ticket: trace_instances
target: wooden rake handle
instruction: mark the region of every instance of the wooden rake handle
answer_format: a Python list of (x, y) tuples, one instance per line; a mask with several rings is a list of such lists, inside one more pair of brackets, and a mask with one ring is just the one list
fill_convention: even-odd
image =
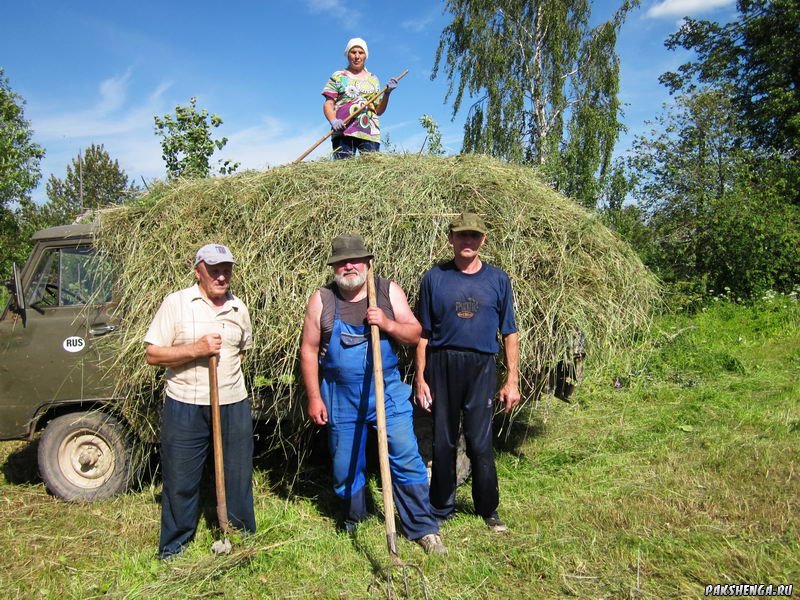
[(224, 476), (224, 460), (222, 442), (221, 420), (217, 374), (218, 362), (218, 355), (211, 355), (209, 359), (209, 379), (213, 444), (216, 494), (217, 506), (217, 516), (220, 528), (223, 532), (228, 533), (230, 529), (227, 513), (227, 507)]
[[(371, 334), (376, 413), (379, 459), (387, 545), (391, 557), (397, 557), (397, 536), (395, 523), (391, 473), (389, 464), (383, 371), (379, 328), (375, 325), (370, 325)], [(377, 300), (373, 261), (370, 259), (367, 282), (369, 307), (377, 307)]]
[[(371, 107), (373, 103), (379, 99), (388, 89), (388, 85), (381, 90), (373, 94), (367, 98), (365, 104), (355, 112), (346, 118), (344, 121), (345, 126), (358, 116), (364, 111)], [(327, 139), (335, 132), (331, 129), (310, 147), (299, 157), (293, 161), (293, 164), (299, 163), (323, 142)], [(408, 72), (407, 68), (398, 76), (394, 78), (397, 81), (403, 78)]]

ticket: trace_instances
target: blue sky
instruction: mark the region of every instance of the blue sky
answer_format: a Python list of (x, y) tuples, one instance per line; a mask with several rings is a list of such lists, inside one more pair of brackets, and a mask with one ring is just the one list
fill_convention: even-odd
[[(5, 2), (0, 30), (0, 64), (14, 91), (26, 99), (25, 114), (34, 132), (34, 140), (46, 150), (42, 181), (33, 198), (45, 200), (44, 184), (51, 173), (62, 178), (71, 159), (90, 144), (103, 144), (131, 178), (140, 182), (166, 176), (159, 143), (154, 133), (153, 116), (167, 114), (196, 95), (198, 106), (220, 115), (224, 122), (214, 135), (229, 137), (228, 145), (214, 157), (239, 161), (242, 168), (261, 169), (290, 162), (329, 130), (322, 113), (321, 88), (332, 72), (347, 65), (342, 52), (349, 37), (364, 37), (370, 47), (367, 67), (383, 81), (408, 69), (382, 120), (382, 128), (397, 149), (417, 152), (425, 136), (418, 117), (430, 113), (438, 122), (448, 152), (459, 151), (467, 103), (451, 122), (451, 107), (444, 102), (448, 81), (442, 76), (430, 81), (439, 34), (449, 21), (442, 1), (407, 0), (403, 2), (346, 3), (341, 0), (276, 0), (171, 2), (144, 0), (138, 2), (38, 0), (30, 2)], [(735, 14), (734, 0), (644, 0), (623, 27), (619, 43), (622, 70), (621, 93), (628, 130), (616, 150), (623, 153), (634, 135), (647, 129), (643, 121), (654, 118), (668, 97), (657, 81), (660, 74), (686, 61), (687, 54), (667, 51), (662, 44), (684, 16), (726, 21)], [(593, 3), (593, 21), (605, 20), (613, 14), (620, 2), (601, 0)], [(327, 141), (309, 159), (330, 152)]]

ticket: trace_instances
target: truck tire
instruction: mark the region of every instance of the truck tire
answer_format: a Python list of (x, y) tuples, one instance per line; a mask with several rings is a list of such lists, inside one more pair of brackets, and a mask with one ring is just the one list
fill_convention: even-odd
[(135, 476), (133, 438), (121, 422), (112, 416), (102, 412), (93, 411), (72, 413), (58, 417), (48, 423), (39, 442), (38, 461), (40, 475), (48, 490), (54, 495), (66, 501), (90, 501), (108, 498), (126, 491), (130, 486)]
[(584, 363), (587, 355), (586, 348), (586, 340), (582, 331), (576, 330), (571, 337), (567, 349), (568, 357), (558, 363), (554, 369), (549, 373), (548, 389), (556, 398), (569, 402), (575, 390), (584, 377)]
[[(414, 409), (414, 427), (418, 442), (419, 450), (428, 472), (428, 480), (430, 483), (431, 473), (433, 434), (433, 419), (430, 413), (424, 411), (415, 406)], [(457, 443), (456, 476), (457, 485), (460, 486), (467, 480), (471, 473), (471, 462), (467, 455), (465, 438), (462, 432)]]

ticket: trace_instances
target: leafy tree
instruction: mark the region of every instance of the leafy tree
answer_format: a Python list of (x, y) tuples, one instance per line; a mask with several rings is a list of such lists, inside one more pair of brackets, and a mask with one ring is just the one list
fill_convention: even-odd
[(445, 150), (442, 144), (442, 140), (440, 131), (438, 125), (431, 115), (424, 114), (420, 117), (419, 121), (427, 133), (422, 145), (421, 152), (427, 142), (428, 148), (428, 154), (441, 155), (445, 154)]
[(693, 90), (697, 85), (729, 85), (733, 91), (733, 106), (749, 130), (748, 142), (757, 149), (775, 149), (784, 154), (796, 157), (800, 146), (800, 16), (800, 4), (795, 0), (737, 0), (739, 18), (724, 25), (704, 20), (686, 19), (679, 31), (668, 38), (666, 45), (671, 49), (679, 47), (695, 51), (697, 58), (680, 66), (677, 72), (666, 72), (661, 79), (672, 92)]
[(717, 291), (728, 287), (733, 294), (743, 297), (760, 294), (769, 289), (790, 292), (800, 279), (800, 207), (785, 202), (785, 180), (780, 177), (768, 177), (760, 170), (740, 173), (738, 185), (728, 194), (714, 201), (712, 219), (704, 236), (706, 245), (702, 257), (704, 271), (710, 274), (709, 282)]
[(797, 151), (800, 138), (800, 59), (796, 50), (800, 41), (800, 7), (796, 0), (738, 0), (739, 18), (726, 24), (688, 19), (666, 42), (668, 49), (683, 48), (693, 51), (697, 58), (660, 77), (676, 99), (672, 109), (657, 120), (657, 129), (636, 139), (628, 165), (637, 179), (636, 194), (643, 207), (658, 250), (653, 262), (667, 281), (698, 283), (718, 291), (726, 288), (738, 296), (754, 295), (770, 287), (789, 292), (800, 276), (800, 156)]
[(32, 141), (32, 132), (28, 122), (24, 117), (24, 100), (11, 90), (8, 79), (4, 75), (4, 71), (0, 67), (0, 206), (6, 207), (26, 196), (36, 187), (41, 176), (39, 164), (45, 153), (43, 149)]
[(606, 178), (605, 184), (598, 207), (600, 215), (605, 224), (632, 247), (647, 265), (654, 265), (654, 258), (657, 252), (646, 218), (646, 213), (636, 204), (630, 202), (629, 197), (634, 188), (635, 182), (628, 174), (623, 159), (617, 159), (614, 163), (609, 177)]
[(733, 109), (733, 90), (718, 88), (699, 90), (677, 97), (675, 106), (657, 118), (656, 127), (648, 134), (635, 138), (628, 165), (635, 178), (635, 195), (644, 211), (657, 250), (648, 259), (665, 280), (674, 282), (701, 281), (709, 288), (717, 290), (728, 288), (737, 295), (748, 296), (771, 287), (789, 291), (800, 273), (800, 209), (784, 200), (791, 181), (781, 163), (768, 160), (745, 146), (746, 130)]
[(432, 75), (436, 77), (442, 63), (449, 79), (448, 100), (454, 92), (453, 117), (460, 108), (465, 94), (474, 99), (465, 126), (463, 148), (465, 152), (481, 152), (516, 162), (526, 162), (539, 166), (555, 187), (591, 207), (595, 207), (621, 127), (619, 120), (619, 60), (615, 49), (618, 31), (630, 10), (639, 5), (638, 0), (626, 0), (609, 21), (590, 28), (591, 7), (588, 0), (447, 0), (446, 5), (454, 19), (442, 32)]
[(43, 208), (44, 217), (48, 224), (53, 225), (70, 222), (82, 211), (121, 203), (134, 197), (139, 191), (138, 185), (128, 183), (128, 177), (120, 167), (117, 160), (112, 160), (103, 145), (93, 144), (82, 153), (78, 154), (67, 167), (65, 179), (60, 179), (51, 174), (46, 189), (49, 201)]
[(738, 142), (741, 132), (738, 122), (730, 111), (730, 97), (717, 92), (710, 91), (678, 97), (674, 106), (656, 118), (653, 129), (646, 135), (637, 136), (633, 143), (628, 164), (636, 179), (636, 198), (647, 214), (661, 253), (659, 266), (666, 280), (685, 280), (706, 275), (703, 269), (704, 235), (711, 220), (714, 202), (730, 192), (736, 180), (736, 155), (741, 156)]
[(32, 141), (32, 132), (28, 122), (24, 117), (24, 100), (12, 91), (8, 79), (4, 75), (4, 70), (0, 67), (0, 249), (0, 282), (5, 281), (10, 274), (12, 262), (20, 263), (30, 248), (29, 232), (23, 218), (23, 210), (25, 206), (36, 208), (29, 200), (30, 193), (37, 185), (41, 176), (40, 163), (45, 154), (44, 150), (37, 144)]
[[(196, 107), (196, 97), (191, 97), (188, 106), (176, 106), (175, 115), (168, 114), (163, 117), (154, 117), (156, 135), (161, 136), (162, 156), (166, 163), (169, 178), (188, 177), (207, 177), (211, 169), (210, 158), (216, 150), (221, 150), (228, 141), (226, 137), (216, 140), (212, 138), (212, 130), (224, 123), (218, 115), (208, 113), (206, 109), (198, 111)], [(229, 160), (220, 161), (219, 173), (224, 174), (234, 173), (240, 163), (234, 163)]]

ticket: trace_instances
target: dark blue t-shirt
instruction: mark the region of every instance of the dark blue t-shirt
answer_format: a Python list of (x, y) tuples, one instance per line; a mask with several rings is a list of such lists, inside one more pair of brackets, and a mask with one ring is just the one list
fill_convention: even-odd
[(503, 335), (517, 332), (513, 304), (513, 297), (510, 279), (504, 271), (484, 262), (478, 273), (466, 274), (458, 270), (452, 260), (431, 268), (422, 278), (418, 308), (418, 315), (423, 328), (431, 333), (429, 347), (455, 347), (493, 354), (499, 352), (498, 331)]

